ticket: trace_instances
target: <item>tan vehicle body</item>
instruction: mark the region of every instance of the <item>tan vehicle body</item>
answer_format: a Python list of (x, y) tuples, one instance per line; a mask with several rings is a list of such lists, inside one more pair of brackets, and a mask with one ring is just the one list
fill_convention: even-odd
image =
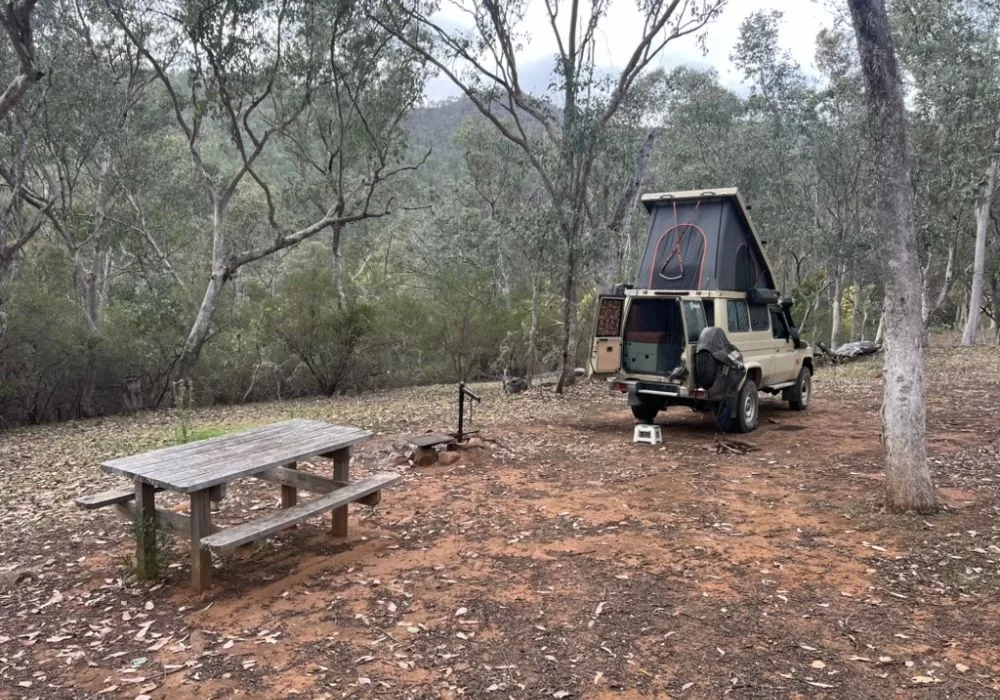
[[(813, 351), (811, 347), (797, 348), (789, 335), (787, 325), (775, 327), (784, 320), (776, 318), (779, 308), (769, 309), (766, 328), (739, 330), (737, 323), (730, 324), (729, 314), (732, 304), (747, 306), (746, 293), (722, 291), (700, 291), (683, 293), (628, 290), (624, 299), (623, 317), (627, 318), (635, 299), (668, 299), (711, 306), (714, 317), (714, 325), (724, 329), (728, 338), (741, 351), (748, 378), (753, 379), (761, 391), (772, 392), (784, 389), (797, 378), (803, 367), (812, 368)], [(619, 383), (639, 380), (653, 382), (664, 382), (663, 374), (628, 370), (628, 359), (623, 354), (625, 343), (620, 336), (596, 337), (592, 350), (592, 372), (600, 376), (613, 375), (613, 381)], [(685, 326), (689, 340), (683, 352), (683, 360), (688, 373), (682, 381), (666, 382), (676, 386), (680, 397), (697, 397), (694, 382), (694, 355), (698, 336)]]

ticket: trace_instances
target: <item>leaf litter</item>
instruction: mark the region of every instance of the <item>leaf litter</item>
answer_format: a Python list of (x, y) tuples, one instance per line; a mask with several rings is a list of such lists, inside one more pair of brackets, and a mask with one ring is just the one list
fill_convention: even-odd
[[(196, 410), (196, 424), (221, 429), (262, 424), (297, 415), (368, 427), (380, 435), (357, 450), (353, 476), (393, 468), (406, 482), (386, 493), (378, 509), (352, 509), (352, 557), (346, 565), (310, 523), (249, 558), (221, 561), (216, 587), (202, 599), (187, 591), (187, 561), (181, 545), (164, 580), (151, 586), (129, 579), (119, 562), (131, 552), (129, 527), (112, 512), (79, 512), (71, 505), (74, 495), (121, 485), (95, 468), (101, 460), (171, 443), (175, 422), (168, 412), (8, 431), (0, 441), (0, 491), (7, 500), (0, 519), (0, 684), (52, 698), (77, 683), (94, 695), (206, 692), (235, 681), (259, 689), (286, 687), (316, 698), (359, 683), (399, 698), (429, 683), (441, 698), (487, 694), (579, 697), (593, 687), (630, 689), (653, 696), (680, 693), (717, 697), (732, 691), (797, 694), (803, 685), (844, 698), (947, 683), (967, 697), (993, 697), (1000, 689), (998, 652), (983, 641), (997, 634), (989, 615), (966, 614), (959, 629), (946, 610), (975, 608), (998, 594), (997, 463), (1000, 433), (987, 414), (998, 409), (997, 374), (976, 369), (997, 366), (997, 352), (984, 347), (962, 354), (931, 348), (928, 373), (930, 458), (947, 509), (940, 517), (915, 519), (882, 513), (873, 481), (880, 473), (877, 365), (864, 363), (817, 374), (814, 406), (792, 418), (777, 401), (762, 400), (762, 414), (777, 418), (746, 438), (756, 449), (712, 455), (714, 429), (701, 416), (670, 410), (660, 419), (670, 443), (661, 450), (631, 444), (631, 419), (620, 399), (585, 383), (561, 398), (537, 388), (513, 399), (486, 385), (475, 419), (486, 439), (465, 451), (460, 466), (416, 468), (398, 459), (406, 435), (449, 427), (454, 421), (453, 387), (430, 387), (363, 397)], [(273, 486), (243, 482), (232, 485), (215, 518), (231, 524), (276, 506)], [(789, 667), (764, 678), (757, 664), (778, 651)], [(365, 676), (350, 675), (336, 659), (364, 659)], [(250, 657), (239, 639), (259, 641), (269, 653)], [(844, 659), (852, 673), (838, 673), (831, 659)], [(780, 431), (790, 421), (808, 430)], [(162, 494), (167, 508), (181, 500)]]

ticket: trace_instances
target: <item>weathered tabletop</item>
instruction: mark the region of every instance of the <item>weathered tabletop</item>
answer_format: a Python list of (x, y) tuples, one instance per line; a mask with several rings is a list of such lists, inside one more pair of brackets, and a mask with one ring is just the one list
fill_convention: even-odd
[[(351, 446), (369, 439), (373, 433), (356, 427), (334, 425), (319, 421), (299, 419), (285, 421), (250, 430), (108, 461), (101, 465), (103, 470), (133, 479), (135, 486), (134, 503), (123, 506), (130, 516), (174, 526), (190, 539), (192, 559), (192, 581), (196, 592), (208, 587), (212, 567), (210, 553), (203, 540), (220, 531), (211, 522), (210, 502), (213, 488), (244, 477), (255, 477), (282, 483), (282, 516), (261, 519), (255, 527), (261, 536), (300, 521), (313, 514), (333, 510), (332, 533), (340, 538), (347, 535), (347, 503), (367, 497), (396, 478), (379, 475), (351, 485), (349, 479)], [(190, 495), (190, 517), (155, 508), (155, 494), (158, 488)], [(297, 462), (317, 455), (334, 460), (334, 480), (297, 472)], [(152, 530), (137, 530), (137, 567), (144, 572), (156, 545)], [(342, 492), (297, 507), (297, 487), (329, 493), (343, 487)], [(229, 539), (241, 534), (241, 528), (232, 528)]]
[(104, 471), (136, 479), (159, 488), (182, 493), (192, 493), (316, 455), (346, 448), (369, 439), (373, 433), (356, 427), (334, 425), (319, 421), (297, 419), (280, 422), (259, 428), (108, 461), (100, 465)]

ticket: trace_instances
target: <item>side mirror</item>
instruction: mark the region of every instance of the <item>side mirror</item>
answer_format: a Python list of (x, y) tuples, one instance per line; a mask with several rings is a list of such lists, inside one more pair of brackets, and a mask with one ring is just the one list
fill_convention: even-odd
[(790, 338), (793, 343), (794, 347), (797, 349), (804, 347), (800, 337), (799, 329), (796, 327), (790, 327), (789, 332)]

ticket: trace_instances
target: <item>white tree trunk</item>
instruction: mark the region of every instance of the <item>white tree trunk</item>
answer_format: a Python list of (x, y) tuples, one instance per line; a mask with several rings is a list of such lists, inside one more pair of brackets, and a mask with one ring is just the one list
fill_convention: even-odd
[(346, 295), (343, 283), (344, 274), (342, 253), (341, 248), (343, 224), (339, 224), (332, 227), (332, 271), (338, 309), (343, 309), (346, 305)]
[(842, 277), (839, 268), (836, 272), (832, 293), (832, 320), (830, 342), (831, 349), (836, 349), (839, 344), (839, 339), (841, 327), (841, 319)]
[(532, 386), (534, 374), (537, 370), (537, 336), (539, 320), (539, 285), (537, 275), (533, 273), (531, 276), (532, 295), (530, 313), (530, 323), (528, 337), (528, 352), (526, 374), (526, 380), (529, 387)]
[(926, 335), (929, 330), (934, 314), (946, 300), (952, 284), (954, 272), (955, 245), (953, 241), (949, 246), (944, 278), (940, 289), (937, 295), (932, 301), (929, 296), (930, 289), (930, 278), (929, 274), (931, 263), (929, 258), (923, 272), (922, 295), (922, 320)]
[(575, 363), (577, 344), (577, 308), (576, 289), (577, 263), (575, 246), (570, 244), (564, 288), (563, 309), (563, 334), (560, 375), (555, 387), (555, 393), (562, 393), (566, 385), (575, 383)]
[(914, 201), (903, 91), (884, 0), (848, 0), (856, 35), (865, 83), (872, 156), (876, 166), (876, 229), (880, 234), (879, 254), (881, 271), (885, 286), (885, 324), (888, 347), (885, 356), (882, 414), (886, 472), (886, 506), (893, 511), (934, 512), (938, 507), (926, 455), (926, 417), (921, 304), (921, 271), (918, 258)]
[(990, 221), (990, 215), (996, 183), (999, 157), (996, 150), (1000, 147), (1000, 126), (994, 136), (993, 147), (994, 154), (991, 159), (983, 195), (976, 213), (976, 235), (973, 276), (970, 294), (968, 315), (961, 342), (963, 346), (975, 345), (977, 339), (983, 299), (983, 290), (987, 241)]
[(223, 290), (229, 274), (225, 264), (225, 219), (228, 199), (213, 194), (213, 228), (211, 262), (211, 273), (202, 302), (190, 330), (176, 368), (175, 376), (179, 379), (188, 379), (210, 334), (213, 322), (220, 305)]
[(1000, 315), (1000, 275), (994, 273), (991, 279), (991, 302), (990, 304), (992, 317), (990, 326), (993, 336), (993, 341), (995, 345), (1000, 345)]
[(885, 322), (885, 316), (884, 312), (880, 314), (879, 321), (874, 339), (874, 343), (881, 345), (884, 338)]
[(852, 287), (852, 302), (853, 300), (849, 340), (852, 341), (857, 340), (860, 331), (859, 326), (863, 304), (862, 295), (862, 288), (860, 282), (855, 278)]
[(226, 278), (226, 271), (222, 269), (213, 271), (208, 283), (203, 299), (184, 346), (181, 356), (178, 361), (176, 372), (178, 378), (188, 378), (209, 336), (214, 319), (220, 305)]

